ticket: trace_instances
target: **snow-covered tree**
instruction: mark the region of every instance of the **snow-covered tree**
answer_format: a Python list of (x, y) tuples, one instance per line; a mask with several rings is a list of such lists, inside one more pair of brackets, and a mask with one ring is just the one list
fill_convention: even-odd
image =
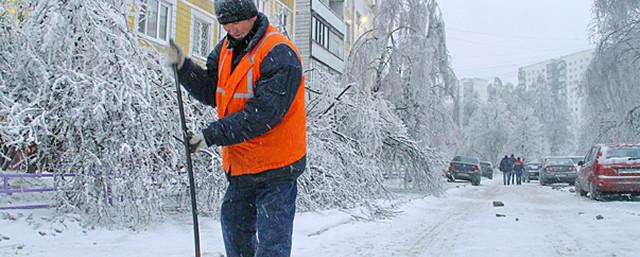
[(511, 84), (503, 85), (501, 80), (497, 78), (488, 86), (490, 93), (487, 103), (477, 100), (473, 102), (474, 106), (468, 125), (464, 127), (464, 146), (461, 152), (479, 157), (497, 163), (502, 156), (512, 154), (523, 157), (528, 160), (536, 160), (550, 154), (550, 145), (544, 131), (545, 125), (540, 120), (538, 114), (548, 111), (547, 107), (535, 105), (544, 97), (534, 90), (528, 90), (518, 87), (514, 88)]
[(408, 174), (416, 179), (414, 185), (424, 189), (435, 188), (435, 175), (443, 168), (442, 149), (451, 143), (446, 140), (457, 130), (452, 118), (452, 111), (446, 107), (445, 101), (455, 85), (456, 80), (449, 65), (444, 38), (443, 22), (435, 1), (409, 0), (382, 1), (376, 8), (373, 28), (356, 41), (354, 49), (350, 54), (344, 81), (355, 85), (356, 89), (347, 93), (357, 101), (357, 106), (371, 106), (372, 111), (350, 113), (350, 119), (365, 122), (364, 128), (349, 124), (347, 132), (357, 138), (367, 138), (374, 151), (383, 164), (387, 163), (386, 169), (394, 169), (399, 166)]
[[(24, 0), (19, 2), (18, 12), (3, 14), (0, 18), (0, 54), (0, 136), (3, 149), (23, 149), (31, 145), (37, 146), (34, 155), (40, 170), (74, 174), (76, 176), (58, 180), (58, 198), (60, 210), (71, 211), (87, 215), (88, 221), (103, 224), (143, 224), (161, 215), (164, 209), (175, 205), (181, 190), (186, 192), (182, 145), (174, 137), (181, 138), (173, 80), (154, 48), (141, 46), (138, 37), (129, 30), (128, 19), (139, 3), (123, 0), (86, 1), (82, 0)], [(200, 188), (217, 191), (223, 190), (209, 185), (224, 177), (210, 172), (213, 168), (205, 158), (196, 158), (197, 167), (210, 167), (199, 172)], [(210, 114), (194, 106), (188, 110), (191, 128), (201, 126)], [(219, 194), (201, 193), (202, 202)], [(211, 206), (203, 205), (202, 210), (209, 210)]]
[(582, 90), (585, 96), (583, 112), (584, 121), (581, 138), (581, 148), (586, 149), (593, 143), (618, 142), (634, 143), (640, 141), (640, 83), (640, 36), (640, 1), (595, 0), (594, 5), (594, 17), (593, 36), (598, 44), (595, 55), (587, 71)]
[(373, 92), (383, 92), (384, 97), (396, 106), (396, 112), (407, 126), (411, 135), (419, 141), (421, 145), (439, 148), (447, 148), (451, 145), (443, 139), (449, 138), (456, 132), (457, 126), (453, 110), (447, 109), (445, 103), (451, 96), (457, 81), (451, 69), (446, 44), (443, 19), (436, 1), (432, 0), (393, 0), (381, 2), (376, 8), (375, 28), (372, 32), (375, 46), (372, 53), (379, 53), (376, 59), (372, 60), (368, 68), (374, 71)]

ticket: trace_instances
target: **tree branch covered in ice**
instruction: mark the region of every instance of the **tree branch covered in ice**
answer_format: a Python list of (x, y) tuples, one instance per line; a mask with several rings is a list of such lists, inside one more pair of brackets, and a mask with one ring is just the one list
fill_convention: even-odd
[[(0, 136), (4, 158), (12, 158), (5, 154), (11, 149), (24, 149), (32, 144), (38, 147), (34, 156), (39, 170), (60, 173), (73, 173), (76, 177), (59, 180), (59, 208), (84, 214), (97, 223), (143, 223), (160, 215), (164, 208), (175, 205), (166, 197), (176, 195), (176, 190), (185, 190), (186, 186), (179, 182), (184, 179), (182, 146), (174, 137), (181, 138), (175, 95), (175, 87), (157, 52), (152, 47), (140, 47), (140, 40), (128, 29), (127, 20), (136, 4), (130, 1), (107, 0), (103, 1), (62, 0), (34, 1), (20, 1), (22, 11), (14, 14), (6, 13), (0, 18), (1, 52), (0, 67)], [(210, 115), (196, 107), (189, 109), (190, 127), (198, 127)], [(197, 167), (210, 167), (200, 173), (201, 181), (206, 181), (202, 187), (211, 189), (211, 165), (200, 158)], [(17, 13), (24, 13), (24, 17), (17, 17)]]
[(593, 36), (597, 43), (597, 47), (595, 56), (587, 71), (583, 87), (583, 91), (585, 95), (584, 112), (585, 122), (582, 135), (583, 141), (587, 144), (595, 142), (636, 142), (640, 140), (640, 115), (638, 111), (640, 107), (640, 91), (638, 90), (640, 78), (640, 9), (640, 2), (632, 1), (596, 0), (594, 6), (594, 15)]

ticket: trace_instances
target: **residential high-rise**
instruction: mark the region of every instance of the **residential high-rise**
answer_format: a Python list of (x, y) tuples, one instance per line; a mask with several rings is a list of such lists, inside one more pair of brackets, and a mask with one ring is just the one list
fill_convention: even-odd
[(518, 77), (520, 87), (530, 89), (538, 87), (548, 87), (555, 94), (566, 99), (568, 106), (575, 116), (579, 116), (581, 109), (580, 85), (583, 81), (585, 72), (593, 56), (594, 52), (593, 48), (583, 51), (540, 62), (535, 64), (519, 68)]

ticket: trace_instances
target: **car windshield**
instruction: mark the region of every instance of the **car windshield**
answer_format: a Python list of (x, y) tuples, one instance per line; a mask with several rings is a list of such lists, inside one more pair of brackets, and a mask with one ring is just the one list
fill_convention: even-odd
[(614, 147), (607, 149), (606, 155), (606, 159), (617, 158), (640, 158), (640, 146), (625, 146), (621, 147)]
[(457, 157), (454, 157), (453, 161), (457, 162), (472, 163), (478, 163), (478, 159), (471, 157), (459, 156), (455, 156)]
[(541, 166), (538, 164), (529, 164), (527, 167), (530, 169), (537, 169)]
[(551, 159), (547, 159), (545, 163), (547, 165), (574, 165), (574, 163), (571, 159), (567, 158), (549, 158)]

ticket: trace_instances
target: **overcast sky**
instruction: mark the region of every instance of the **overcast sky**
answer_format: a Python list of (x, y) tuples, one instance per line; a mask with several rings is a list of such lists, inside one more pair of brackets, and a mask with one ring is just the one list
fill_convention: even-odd
[(517, 83), (517, 71), (520, 67), (594, 47), (590, 39), (591, 9), (593, 1), (587, 0), (438, 0), (444, 18), (447, 36), (447, 43), (454, 69), (458, 78), (467, 78), (474, 77), (490, 79), (497, 76), (505, 82)]

